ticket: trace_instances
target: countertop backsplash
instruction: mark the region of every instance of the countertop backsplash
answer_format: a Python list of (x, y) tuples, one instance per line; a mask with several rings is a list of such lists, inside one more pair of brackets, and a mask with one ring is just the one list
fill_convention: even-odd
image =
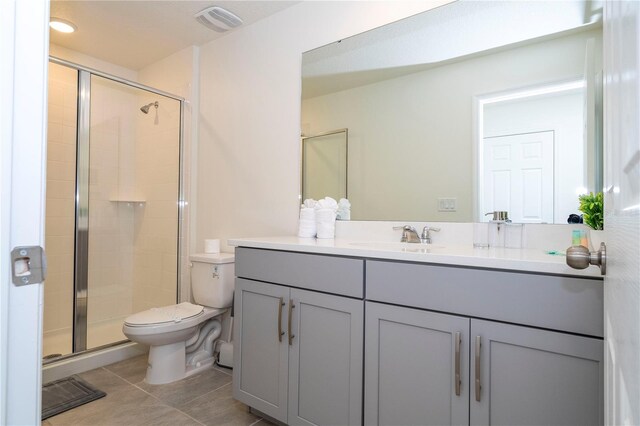
[[(412, 226), (420, 233), (425, 225), (440, 228), (440, 232), (431, 232), (433, 244), (463, 246), (473, 244), (473, 223), (437, 222), (406, 222), (384, 221), (336, 221), (336, 238), (342, 238), (352, 240), (393, 242), (400, 241), (402, 231), (393, 229), (394, 226), (401, 226), (408, 225)], [(522, 248), (563, 251), (571, 246), (572, 229), (588, 230), (589, 228), (581, 224), (524, 224), (523, 231)]]

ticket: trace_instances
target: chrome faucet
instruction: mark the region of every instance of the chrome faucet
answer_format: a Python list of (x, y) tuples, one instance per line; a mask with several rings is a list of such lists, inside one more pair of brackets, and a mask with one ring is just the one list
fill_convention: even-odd
[(395, 230), (403, 230), (401, 242), (431, 244), (432, 242), (430, 231), (439, 232), (441, 228), (426, 226), (424, 227), (421, 235), (418, 234), (414, 227), (407, 225), (403, 226), (397, 226), (392, 228)]
[(396, 226), (392, 228), (395, 230), (402, 230), (401, 242), (414, 243), (420, 243), (421, 241), (420, 237), (415, 229), (412, 226), (407, 225), (403, 226)]
[(431, 244), (432, 242), (431, 236), (430, 233), (431, 231), (435, 232), (439, 232), (440, 228), (435, 227), (431, 227), (427, 225), (428, 226), (424, 226), (420, 239), (421, 242), (427, 244)]

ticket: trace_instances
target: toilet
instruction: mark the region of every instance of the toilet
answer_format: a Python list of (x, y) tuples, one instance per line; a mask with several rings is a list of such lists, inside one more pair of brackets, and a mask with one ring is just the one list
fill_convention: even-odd
[(221, 315), (232, 305), (234, 286), (234, 255), (229, 253), (191, 255), (191, 288), (194, 304), (187, 302), (156, 308), (133, 314), (126, 318), (123, 327), (123, 333), (132, 341), (150, 346), (147, 371), (145, 381), (150, 384), (165, 384), (187, 377), (211, 366), (214, 362), (214, 354), (215, 344), (222, 332)]

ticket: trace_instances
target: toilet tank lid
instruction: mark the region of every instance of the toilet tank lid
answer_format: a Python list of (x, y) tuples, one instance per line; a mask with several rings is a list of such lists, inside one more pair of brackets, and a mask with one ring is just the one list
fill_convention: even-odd
[(235, 259), (235, 255), (232, 253), (199, 253), (190, 255), (190, 262), (199, 262), (215, 264), (219, 264), (234, 263)]

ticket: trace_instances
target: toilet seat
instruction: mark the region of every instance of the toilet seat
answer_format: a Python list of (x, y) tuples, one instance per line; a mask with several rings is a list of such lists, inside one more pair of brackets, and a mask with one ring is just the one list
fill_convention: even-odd
[(144, 327), (157, 326), (163, 324), (178, 324), (185, 320), (193, 319), (203, 314), (204, 310), (203, 306), (191, 304), (187, 302), (158, 308), (152, 308), (148, 310), (134, 314), (126, 318), (125, 325), (132, 327)]

